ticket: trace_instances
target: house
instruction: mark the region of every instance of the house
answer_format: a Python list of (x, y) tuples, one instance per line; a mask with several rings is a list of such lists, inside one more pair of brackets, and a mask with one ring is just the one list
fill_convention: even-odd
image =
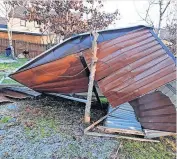
[[(41, 33), (40, 29), (40, 25), (35, 21), (29, 21), (25, 20), (25, 11), (26, 11), (25, 7), (16, 7), (14, 10), (14, 15), (12, 19), (11, 17), (9, 22), (11, 23), (12, 35), (13, 40), (18, 40), (31, 43), (42, 44), (47, 44), (48, 42), (47, 38), (48, 38), (46, 34)], [(7, 25), (7, 21), (6, 18), (2, 17), (0, 19), (0, 39), (8, 39)]]

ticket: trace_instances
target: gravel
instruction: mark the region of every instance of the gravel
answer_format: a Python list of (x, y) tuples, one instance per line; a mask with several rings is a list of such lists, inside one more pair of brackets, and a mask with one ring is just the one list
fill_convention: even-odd
[[(50, 97), (46, 97), (41, 99), (29, 100), (16, 101), (12, 104), (5, 104), (0, 106), (0, 159), (8, 158), (11, 159), (68, 159), (108, 159), (113, 151), (119, 144), (117, 140), (113, 139), (98, 137), (84, 136), (83, 131), (86, 126), (83, 122), (84, 109), (84, 105), (79, 103), (65, 100), (60, 100)], [(93, 122), (97, 120), (104, 115), (103, 111), (96, 109), (92, 109), (92, 115), (91, 117)]]

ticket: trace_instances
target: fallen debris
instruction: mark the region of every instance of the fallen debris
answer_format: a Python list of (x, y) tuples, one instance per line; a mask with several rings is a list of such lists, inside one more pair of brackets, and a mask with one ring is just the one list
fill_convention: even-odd
[(0, 105), (1, 103), (12, 102), (9, 98), (5, 97), (3, 93), (0, 93)]
[(29, 97), (30, 97), (30, 96), (23, 93), (21, 93), (9, 90), (4, 89), (3, 92), (4, 96), (16, 99), (25, 99)]

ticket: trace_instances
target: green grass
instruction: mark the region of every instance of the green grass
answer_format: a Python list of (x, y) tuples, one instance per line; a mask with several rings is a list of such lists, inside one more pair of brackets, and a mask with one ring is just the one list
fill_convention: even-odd
[(4, 116), (4, 117), (0, 119), (0, 123), (8, 123), (9, 121), (9, 120), (13, 119), (9, 116)]
[[(18, 68), (23, 65), (27, 62), (27, 59), (19, 59), (15, 62), (9, 63), (0, 63), (0, 70), (3, 72), (0, 72), (0, 80), (4, 77), (2, 76), (6, 77), (8, 76), (6, 75), (14, 71)], [(11, 79), (4, 79), (2, 83), (0, 84), (19, 84), (19, 83)], [(3, 60), (11, 59), (4, 56), (5, 55), (0, 55), (0, 59), (5, 59)]]
[(0, 70), (11, 71), (12, 71), (18, 68), (27, 62), (27, 59), (18, 59), (17, 62), (7, 63), (0, 63)]
[[(167, 144), (166, 138), (161, 138), (161, 142), (159, 143), (143, 142), (133, 141), (123, 140), (122, 143), (122, 147), (120, 153), (120, 154), (122, 157), (123, 158), (143, 159), (173, 159), (176, 157), (174, 152), (175, 148), (174, 147), (175, 139), (170, 141), (170, 145), (169, 143)], [(162, 140), (165, 139), (165, 141)]]
[(34, 120), (34, 126), (33, 128), (25, 127), (24, 128), (25, 135), (30, 139), (32, 139), (34, 141), (40, 140), (40, 139), (49, 137), (53, 134), (57, 133), (58, 131), (58, 127), (56, 121), (54, 119), (50, 119), (42, 118), (39, 117)]
[(100, 97), (101, 103), (104, 104), (108, 103), (108, 102), (107, 98), (103, 97)]

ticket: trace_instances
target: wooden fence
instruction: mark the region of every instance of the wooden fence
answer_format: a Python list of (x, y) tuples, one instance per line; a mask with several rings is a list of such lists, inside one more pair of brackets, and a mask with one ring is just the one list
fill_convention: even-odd
[[(29, 58), (33, 58), (45, 51), (47, 49), (47, 45), (45, 44), (40, 44), (25, 42), (26, 41), (13, 40), (13, 45), (15, 53), (16, 57), (17, 56), (23, 52), (24, 50), (28, 50), (29, 52)], [(7, 39), (0, 39), (0, 53), (5, 53), (5, 49), (7, 48), (9, 44), (9, 40)]]

